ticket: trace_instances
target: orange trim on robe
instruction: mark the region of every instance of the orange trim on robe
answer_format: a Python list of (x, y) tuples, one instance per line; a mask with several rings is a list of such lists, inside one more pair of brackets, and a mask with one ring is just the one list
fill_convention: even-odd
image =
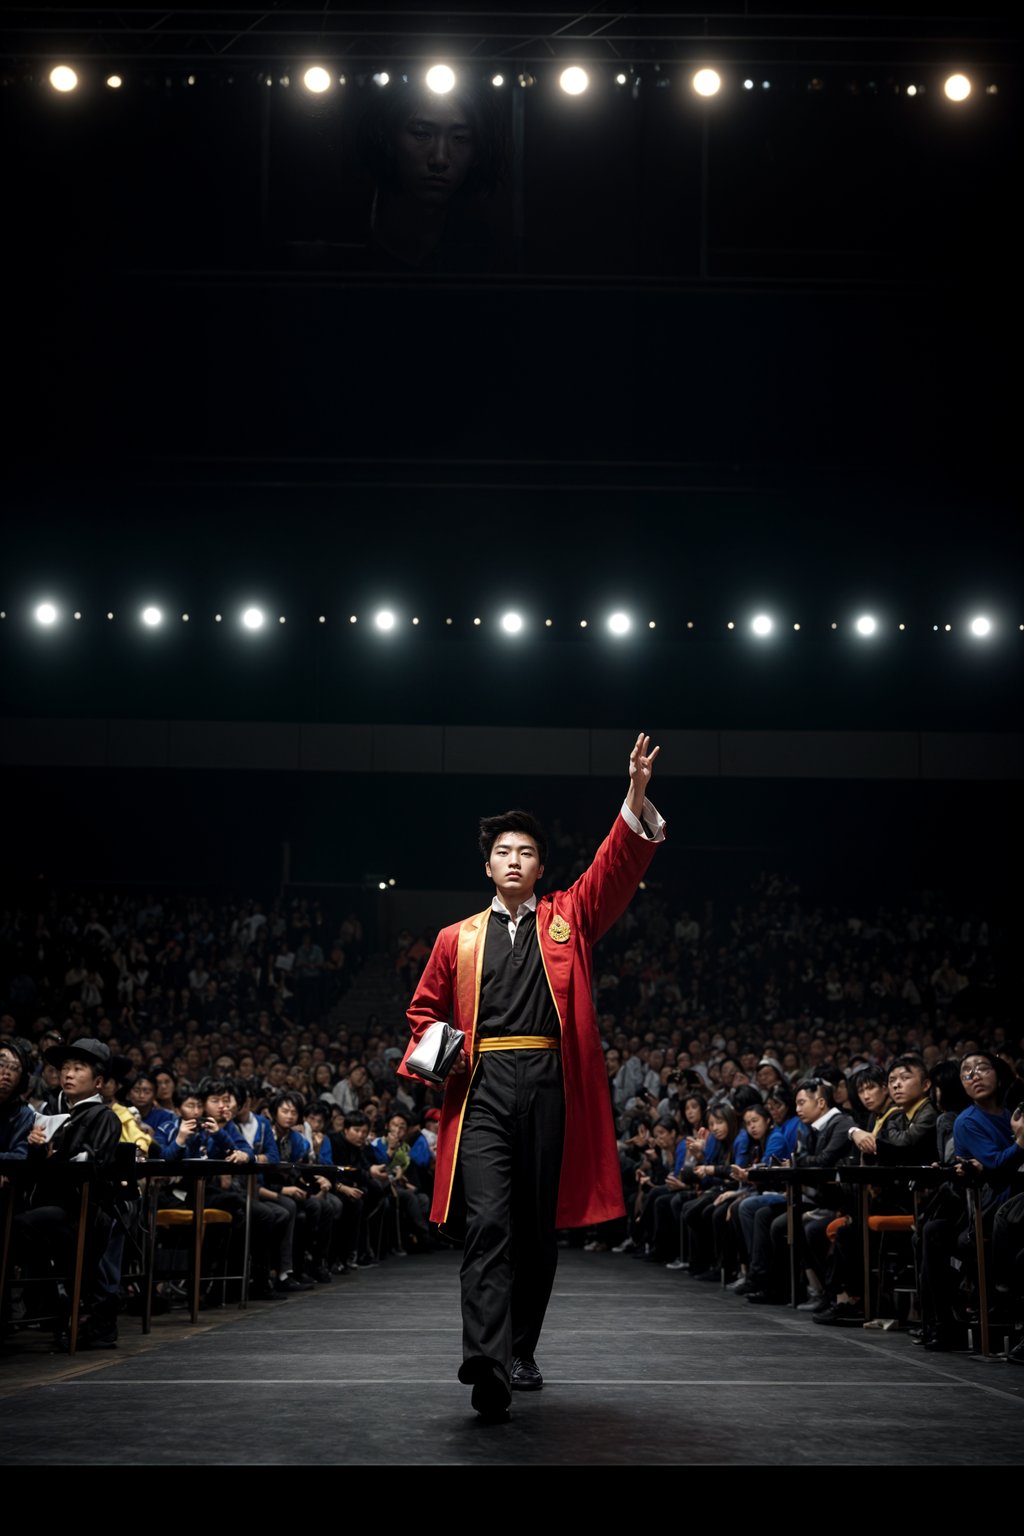
[[(566, 1100), (565, 1142), (556, 1222), (559, 1227), (587, 1226), (623, 1216), (624, 1206), (607, 1075), (593, 1006), (592, 947), (622, 915), (650, 863), (657, 845), (633, 832), (621, 813), (587, 869), (569, 889), (538, 898), (536, 931), (549, 984), (561, 1024), (561, 1049)], [(441, 1019), (464, 1031), (471, 1067), (489, 909), (441, 930), (408, 1010), (413, 1035), (398, 1072), (409, 1077), (404, 1062), (428, 1026)], [(432, 1221), (443, 1223), (449, 1213), (464, 1111), (473, 1073), (467, 1071), (447, 1080), (438, 1137)]]

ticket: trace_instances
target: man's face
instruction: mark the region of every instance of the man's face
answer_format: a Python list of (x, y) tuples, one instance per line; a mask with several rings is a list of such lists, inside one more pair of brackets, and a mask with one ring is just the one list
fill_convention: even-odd
[(276, 1087), (283, 1086), (287, 1073), (287, 1067), (285, 1063), (281, 1062), (277, 1062), (272, 1065), (268, 1074), (268, 1080)]
[(91, 1096), (98, 1091), (97, 1072), (90, 1063), (69, 1059), (63, 1063), (59, 1070), (60, 1086), (69, 1102), (74, 1103), (79, 1099)]
[(180, 1113), (183, 1120), (201, 1119), (203, 1112), (203, 1101), (197, 1096), (189, 1096), (184, 1099), (180, 1107)]
[(463, 184), (476, 161), (476, 137), (467, 114), (458, 101), (433, 95), (407, 118), (397, 131), (392, 142), (397, 177), (400, 190), (426, 206), (444, 207)]
[(536, 843), (526, 833), (510, 831), (501, 833), (492, 847), (490, 857), (485, 867), (486, 873), (494, 882), (498, 896), (508, 905), (517, 905), (530, 896), (543, 872)]
[(363, 1147), (368, 1139), (369, 1129), (368, 1125), (359, 1125), (346, 1128), (344, 1132), (346, 1140), (356, 1147)]
[(811, 1125), (825, 1113), (827, 1108), (824, 1099), (806, 1090), (799, 1090), (796, 1096), (796, 1113), (804, 1125)]
[(621, 1066), (621, 1062), (618, 1051), (614, 1050), (609, 1050), (606, 1054), (606, 1065), (609, 1075), (617, 1074)]
[(926, 1094), (930, 1085), (929, 1080), (919, 1068), (902, 1066), (895, 1068), (889, 1074), (888, 1083), (889, 1095), (898, 1107), (912, 1106)]
[(858, 1088), (858, 1095), (865, 1109), (873, 1114), (877, 1114), (886, 1102), (888, 1096), (886, 1086), (865, 1080)]
[(660, 1125), (656, 1125), (653, 1133), (656, 1144), (662, 1150), (670, 1148), (673, 1144), (675, 1140), (675, 1135), (665, 1127)]

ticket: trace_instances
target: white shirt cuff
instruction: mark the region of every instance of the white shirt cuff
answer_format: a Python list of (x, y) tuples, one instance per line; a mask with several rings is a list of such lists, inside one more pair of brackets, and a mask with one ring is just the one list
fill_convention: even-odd
[(650, 801), (645, 798), (642, 810), (642, 821), (629, 809), (625, 799), (621, 808), (621, 814), (632, 831), (646, 840), (659, 843), (665, 840), (665, 821)]

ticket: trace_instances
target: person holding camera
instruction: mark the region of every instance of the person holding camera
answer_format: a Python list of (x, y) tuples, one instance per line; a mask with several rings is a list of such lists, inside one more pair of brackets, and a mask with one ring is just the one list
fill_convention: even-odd
[[(372, 1147), (379, 1163), (385, 1166), (391, 1199), (397, 1204), (399, 1224), (399, 1239), (391, 1251), (403, 1257), (408, 1251), (429, 1252), (433, 1245), (428, 1223), (429, 1199), (414, 1181), (412, 1151), (407, 1142), (408, 1120), (404, 1113), (395, 1110), (388, 1118), (384, 1135), (373, 1142)], [(410, 1244), (410, 1249), (403, 1248), (401, 1238), (403, 1225), (405, 1241)]]

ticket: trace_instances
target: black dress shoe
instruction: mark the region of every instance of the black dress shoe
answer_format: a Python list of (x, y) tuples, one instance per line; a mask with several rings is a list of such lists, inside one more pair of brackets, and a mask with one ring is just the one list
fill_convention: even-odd
[(816, 1324), (821, 1324), (831, 1326), (862, 1326), (865, 1320), (863, 1310), (858, 1306), (847, 1303), (838, 1302), (816, 1311), (812, 1315), (812, 1321)]
[(543, 1385), (543, 1377), (532, 1357), (514, 1357), (512, 1364), (510, 1382), (512, 1390), (525, 1391), (536, 1391), (541, 1389)]
[(511, 1391), (503, 1369), (496, 1361), (483, 1357), (479, 1357), (464, 1362), (458, 1373), (460, 1381), (473, 1386), (471, 1402), (473, 1408), (486, 1423), (506, 1423), (510, 1416)]

